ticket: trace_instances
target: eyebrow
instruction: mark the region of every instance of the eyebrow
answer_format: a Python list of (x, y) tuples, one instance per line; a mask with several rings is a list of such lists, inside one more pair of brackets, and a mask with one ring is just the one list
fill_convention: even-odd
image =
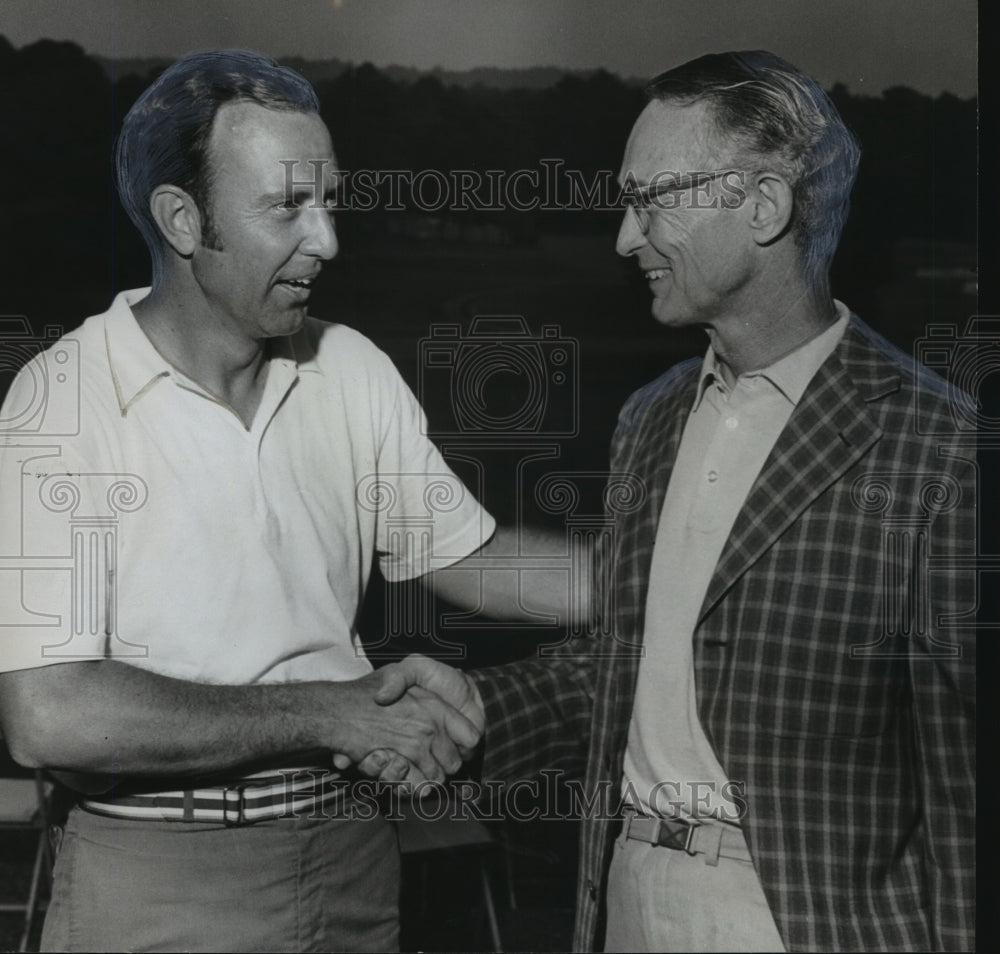
[[(284, 189), (263, 194), (260, 198), (261, 205), (268, 205), (285, 202), (290, 200), (299, 203), (313, 199), (314, 193), (311, 188), (304, 186), (288, 192)], [(323, 193), (323, 203), (336, 199), (339, 191), (337, 182), (333, 182)]]
[(633, 174), (631, 170), (623, 174), (619, 174), (616, 178), (620, 188), (624, 189), (627, 187), (636, 188), (640, 188), (648, 186), (648, 182), (640, 179)]
[(632, 204), (648, 196), (649, 184), (630, 173), (619, 180), (619, 200), (627, 204)]

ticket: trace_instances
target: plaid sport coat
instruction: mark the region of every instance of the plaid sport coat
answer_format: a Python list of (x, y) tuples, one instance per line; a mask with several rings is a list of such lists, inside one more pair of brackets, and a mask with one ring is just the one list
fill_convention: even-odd
[[(948, 386), (852, 316), (843, 340), (812, 380), (749, 493), (714, 572), (694, 637), (696, 691), (702, 724), (729, 779), (741, 786), (746, 809), (742, 822), (754, 864), (788, 950), (966, 950), (974, 947), (974, 621), (977, 538), (975, 448)], [(621, 412), (611, 451), (612, 471), (637, 475), (646, 489), (642, 506), (616, 516), (611, 579), (614, 633), (606, 638), (573, 640), (557, 658), (531, 659), (474, 673), (488, 711), (483, 778), (519, 779), (548, 768), (583, 772), (582, 829), (574, 948), (602, 947), (604, 883), (619, 823), (601, 808), (601, 793), (618, 792), (641, 651), (649, 571), (659, 514), (700, 371), (698, 360), (678, 365), (631, 397)]]

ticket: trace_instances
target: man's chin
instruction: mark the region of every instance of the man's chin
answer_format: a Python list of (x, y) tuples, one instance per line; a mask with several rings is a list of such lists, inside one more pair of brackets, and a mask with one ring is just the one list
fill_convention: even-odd
[(666, 326), (675, 326), (680, 323), (677, 309), (671, 306), (668, 300), (661, 298), (654, 297), (651, 304), (651, 313), (654, 319), (660, 324)]
[(270, 322), (267, 328), (268, 333), (265, 337), (285, 337), (297, 333), (304, 325), (309, 310), (304, 303), (302, 306), (285, 310), (280, 317)]

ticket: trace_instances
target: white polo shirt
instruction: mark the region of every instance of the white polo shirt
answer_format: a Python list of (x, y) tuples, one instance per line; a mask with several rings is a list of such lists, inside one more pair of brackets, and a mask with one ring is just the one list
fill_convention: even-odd
[(371, 671), (356, 630), (359, 609), (375, 557), (388, 580), (404, 580), (457, 561), (490, 539), (495, 524), (450, 470), (426, 435), (423, 411), (387, 356), (351, 328), (308, 319), (299, 334), (272, 341), (265, 392), (251, 427), (157, 353), (129, 308), (149, 292), (143, 289), (119, 294), (107, 313), (90, 318), (18, 376), (0, 413), (0, 671), (111, 656), (162, 674), (195, 681), (237, 684), (315, 679), (347, 680)]

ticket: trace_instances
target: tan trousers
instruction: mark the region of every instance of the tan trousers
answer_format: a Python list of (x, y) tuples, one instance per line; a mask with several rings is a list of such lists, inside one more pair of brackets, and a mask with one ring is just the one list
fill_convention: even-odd
[(706, 864), (703, 856), (618, 837), (609, 874), (605, 951), (612, 952), (749, 952), (785, 950), (751, 861), (720, 858), (717, 866)]

